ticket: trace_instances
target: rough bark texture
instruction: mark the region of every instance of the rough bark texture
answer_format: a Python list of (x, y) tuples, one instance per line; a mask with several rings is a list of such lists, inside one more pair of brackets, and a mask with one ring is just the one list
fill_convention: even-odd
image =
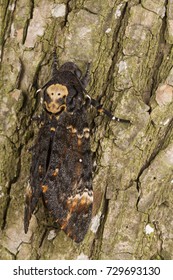
[[(1, 225), (0, 240), (0, 259), (173, 259), (173, 224), (172, 220), (173, 206), (173, 133), (172, 127), (173, 113), (173, 0), (133, 0), (129, 1), (117, 0), (76, 0), (57, 1), (49, 0), (5, 0), (1, 9), (2, 13), (1, 23), (2, 27), (1, 40), (1, 71), (0, 80), (1, 94), (1, 144), (0, 221)], [(62, 231), (48, 227), (42, 203), (38, 204), (38, 210), (33, 217), (28, 234), (24, 235), (23, 226), (24, 192), (28, 181), (31, 157), (28, 151), (37, 132), (37, 125), (30, 118), (40, 110), (39, 98), (36, 94), (36, 89), (48, 80), (50, 71), (52, 50), (56, 44), (60, 64), (71, 60), (75, 62), (84, 70), (87, 62), (92, 60), (91, 81), (88, 89), (91, 96), (95, 97), (102, 96), (102, 103), (118, 117), (131, 120), (131, 124), (110, 122), (106, 116), (98, 116), (93, 109), (90, 113), (90, 121), (93, 128), (92, 147), (94, 154), (94, 189), (95, 197), (93, 218), (90, 229), (84, 241), (80, 244), (73, 243)]]

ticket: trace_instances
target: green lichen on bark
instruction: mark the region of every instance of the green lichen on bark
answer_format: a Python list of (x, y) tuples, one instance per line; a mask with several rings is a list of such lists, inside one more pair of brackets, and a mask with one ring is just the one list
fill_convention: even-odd
[[(172, 259), (172, 199), (172, 170), (173, 166), (172, 153), (173, 68), (172, 27), (172, 1), (154, 1), (148, 0), (120, 1), (43, 1), (5, 1), (3, 7), (4, 17), (1, 36), (1, 104), (2, 111), (1, 134), (0, 220), (2, 229), (0, 233), (0, 259), (148, 259)], [(51, 66), (51, 54), (56, 43), (59, 63), (71, 60), (75, 62), (84, 70), (88, 61), (92, 61), (90, 85), (88, 91), (92, 97), (102, 96), (101, 102), (118, 117), (131, 120), (131, 125), (111, 122), (104, 116), (97, 116), (92, 109), (90, 119), (93, 127), (92, 148), (94, 155), (94, 177), (93, 184), (95, 197), (92, 223), (84, 241), (80, 244), (75, 244), (58, 228), (50, 228), (51, 220), (47, 219), (41, 202), (33, 218), (27, 236), (23, 231), (23, 213), (25, 189), (28, 181), (31, 156), (27, 150), (32, 144), (37, 131), (37, 124), (30, 120), (33, 115), (41, 110), (36, 89), (48, 80)]]

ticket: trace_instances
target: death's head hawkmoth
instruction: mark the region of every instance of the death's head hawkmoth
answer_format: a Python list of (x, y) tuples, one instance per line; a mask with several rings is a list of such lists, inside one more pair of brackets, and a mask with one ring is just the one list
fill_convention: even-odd
[(89, 226), (91, 220), (93, 199), (92, 180), (92, 159), (90, 147), (90, 131), (87, 120), (87, 109), (89, 105), (95, 106), (97, 110), (104, 113), (113, 120), (125, 122), (129, 122), (128, 120), (124, 120), (113, 116), (109, 111), (105, 109), (95, 100), (88, 95), (85, 89), (89, 80), (89, 63), (86, 72), (83, 77), (81, 71), (75, 63), (67, 62), (57, 69), (57, 63), (56, 52), (54, 52), (52, 78), (40, 89), (43, 93), (43, 119), (32, 154), (32, 161), (30, 173), (30, 183), (27, 188), (24, 221), (24, 227), (25, 233), (27, 233), (30, 219), (41, 196), (44, 203), (54, 220), (66, 234), (76, 242), (81, 242), (84, 238)]
[(92, 163), (90, 145), (90, 131), (87, 120), (87, 111), (88, 97), (85, 92), (85, 88), (88, 81), (89, 68), (82, 78), (80, 69), (73, 62), (68, 62), (61, 66), (59, 70), (56, 67), (56, 58), (54, 54), (53, 72), (51, 80), (42, 87), (43, 95), (44, 118), (35, 144), (32, 153), (32, 161), (30, 175), (30, 183), (26, 193), (26, 200), (24, 220), (24, 225), (25, 233), (27, 233), (30, 219), (40, 197), (42, 197), (44, 202), (52, 217), (57, 222), (67, 235), (77, 242), (82, 241), (88, 229), (91, 218), (93, 198), (92, 183)]

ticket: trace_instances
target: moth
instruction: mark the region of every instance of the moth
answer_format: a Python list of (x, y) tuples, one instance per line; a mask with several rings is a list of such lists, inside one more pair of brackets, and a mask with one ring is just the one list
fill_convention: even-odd
[(90, 147), (90, 130), (87, 119), (87, 110), (90, 105), (96, 107), (98, 111), (104, 113), (114, 120), (128, 122), (128, 121), (114, 117), (110, 112), (105, 109), (95, 100), (88, 95), (85, 89), (89, 81), (89, 63), (84, 76), (78, 66), (72, 62), (67, 62), (57, 69), (57, 62), (56, 51), (54, 51), (52, 69), (52, 77), (40, 90), (43, 94), (43, 109), (42, 124), (40, 128), (36, 142), (32, 150), (32, 161), (30, 171), (30, 183), (27, 187), (24, 216), (24, 231), (27, 233), (31, 217), (37, 205), (39, 198), (42, 198), (45, 206), (48, 210), (53, 219), (67, 235), (77, 243), (81, 242), (84, 238), (88, 230), (92, 215), (93, 196), (92, 181), (92, 155)]

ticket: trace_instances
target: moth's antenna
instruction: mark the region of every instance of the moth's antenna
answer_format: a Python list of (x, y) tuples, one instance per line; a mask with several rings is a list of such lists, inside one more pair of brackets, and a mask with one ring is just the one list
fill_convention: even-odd
[(57, 58), (56, 47), (55, 47), (53, 52), (53, 56), (52, 71), (52, 77), (54, 77), (57, 73), (58, 59)]
[[(56, 74), (57, 75), (58, 70), (57, 69), (58, 61), (56, 51), (56, 47), (55, 47), (53, 52), (53, 56), (52, 69), (52, 76), (53, 78)], [(35, 92), (38, 93), (42, 90), (48, 85), (50, 81), (49, 81), (40, 88)]]

